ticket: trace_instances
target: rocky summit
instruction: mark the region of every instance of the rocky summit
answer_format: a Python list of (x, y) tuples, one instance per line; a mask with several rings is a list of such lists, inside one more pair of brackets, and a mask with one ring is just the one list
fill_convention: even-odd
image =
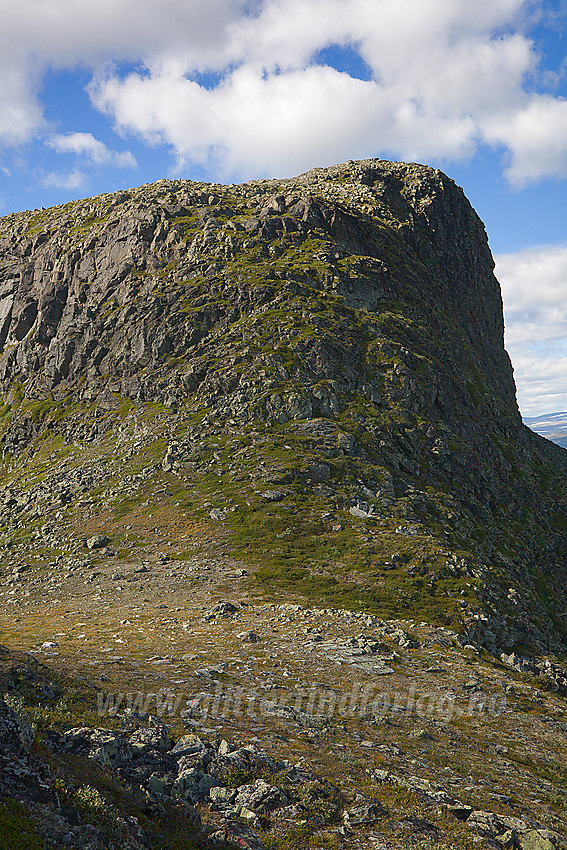
[(0, 476), (1, 628), (5, 647), (0, 658), (0, 848), (157, 848), (461, 848), (484, 847), (553, 850), (567, 846), (566, 744), (567, 652), (567, 452), (526, 428), (517, 409), (512, 368), (504, 347), (502, 300), (484, 227), (461, 190), (443, 173), (421, 165), (368, 160), (310, 171), (296, 178), (224, 185), (172, 180), (0, 219)]

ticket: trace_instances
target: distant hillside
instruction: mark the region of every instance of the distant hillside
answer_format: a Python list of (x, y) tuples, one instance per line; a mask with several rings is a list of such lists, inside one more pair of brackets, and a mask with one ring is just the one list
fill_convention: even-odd
[(567, 411), (533, 417), (524, 417), (524, 422), (530, 429), (564, 448), (567, 448)]

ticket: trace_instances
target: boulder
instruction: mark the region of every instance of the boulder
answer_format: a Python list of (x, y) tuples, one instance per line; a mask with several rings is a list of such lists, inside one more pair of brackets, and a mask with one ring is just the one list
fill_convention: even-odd
[(236, 805), (243, 807), (257, 814), (266, 814), (276, 809), (286, 805), (289, 801), (286, 794), (282, 790), (262, 779), (258, 779), (252, 784), (240, 786), (235, 801)]

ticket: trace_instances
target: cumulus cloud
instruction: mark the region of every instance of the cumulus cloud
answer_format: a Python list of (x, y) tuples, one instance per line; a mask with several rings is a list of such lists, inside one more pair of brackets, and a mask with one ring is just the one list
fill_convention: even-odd
[(505, 172), (511, 184), (521, 187), (547, 176), (563, 178), (567, 176), (567, 101), (554, 98), (547, 95), (532, 95), (520, 108), (510, 111), (503, 109), (500, 115), (491, 117), (483, 123), (487, 140), (507, 146), (510, 160)]
[[(169, 144), (178, 159), (222, 165), (226, 174), (241, 176), (292, 172), (346, 158), (381, 154), (409, 159), (463, 160), (484, 143), (502, 148), (506, 156), (507, 178), (516, 185), (567, 174), (567, 103), (547, 91), (532, 91), (539, 58), (536, 47), (522, 30), (523, 17), (533, 5), (531, 0), (392, 0), (159, 0), (100, 0), (95, 5), (88, 0), (30, 0), (3, 12), (0, 52), (0, 140), (17, 143), (29, 138), (43, 126), (38, 87), (46, 68), (60, 69), (81, 66), (91, 68), (94, 78), (89, 90), (93, 104), (108, 115), (122, 133), (136, 133), (149, 142)], [(356, 50), (372, 74), (365, 82), (320, 64), (319, 52), (330, 45)]]
[(83, 156), (93, 164), (102, 165), (110, 164), (120, 167), (136, 167), (137, 163), (134, 157), (129, 151), (123, 152), (112, 151), (103, 143), (95, 138), (91, 133), (81, 132), (71, 132), (71, 133), (55, 135), (48, 139), (46, 144), (58, 153), (73, 153), (79, 156)]
[(221, 61), (226, 54), (227, 27), (238, 19), (249, 4), (238, 0), (119, 0), (99, 0), (95, 3), (90, 0), (29, 0), (24, 4), (3, 4), (0, 43), (4, 60), (19, 63), (25, 60), (25, 67), (32, 71), (45, 63), (56, 68), (74, 67), (78, 64), (89, 66), (109, 59), (136, 61), (145, 57), (157, 62), (161, 56), (190, 54), (197, 67)]
[(16, 145), (28, 141), (42, 123), (42, 110), (35, 94), (35, 90), (39, 82), (35, 74), (24, 63), (18, 64), (15, 60), (11, 61), (8, 55), (2, 52), (2, 36), (0, 36), (0, 142)]
[[(111, 112), (121, 127), (138, 130), (149, 142), (163, 141), (171, 144), (179, 156), (205, 163), (215, 160), (215, 166), (228, 174), (268, 173), (288, 173), (339, 159), (373, 154), (372, 127), (377, 115), (389, 108), (381, 102), (369, 104), (369, 93), (375, 84), (354, 79), (329, 67), (312, 67), (305, 70), (266, 77), (244, 67), (234, 72), (223, 84), (211, 91), (183, 77), (172, 78), (161, 75), (147, 79), (133, 73), (122, 82), (115, 79), (100, 82), (91, 94), (99, 108)], [(344, 133), (349, 125), (356, 125), (360, 133), (354, 145), (351, 131)]]
[(41, 183), (47, 188), (54, 188), (72, 190), (80, 189), (86, 186), (87, 182), (87, 175), (79, 170), (72, 170), (74, 171), (64, 173), (52, 172), (48, 173), (42, 178)]
[(567, 245), (539, 247), (496, 257), (496, 274), (502, 286), (506, 326), (506, 346), (514, 366), (520, 408), (525, 415), (553, 412), (567, 409)]
[(221, 64), (226, 53), (227, 26), (238, 18), (246, 4), (237, 0), (100, 0), (94, 3), (89, 0), (29, 0), (19, 4), (3, 4), (0, 34), (0, 142), (15, 144), (28, 141), (44, 124), (40, 92), (43, 77), (47, 69), (99, 68), (106, 62), (151, 62), (158, 68), (178, 56), (185, 66), (190, 55), (193, 67), (198, 68)]
[[(144, 72), (99, 76), (89, 91), (96, 106), (111, 116), (122, 130), (137, 132), (149, 140), (169, 143), (180, 157), (201, 160), (214, 151), (227, 172), (245, 176), (259, 173), (289, 173), (343, 158), (382, 154), (411, 159), (460, 160), (472, 156), (480, 142), (501, 146), (509, 153), (508, 177), (515, 185), (562, 173), (567, 154), (567, 137), (557, 119), (565, 104), (551, 95), (535, 97), (525, 90), (526, 77), (535, 70), (538, 56), (526, 35), (501, 30), (515, 24), (526, 3), (522, 0), (502, 0), (474, 4), (460, 0), (434, 0), (426, 4), (412, 0), (270, 0), (260, 4), (258, 14), (240, 19), (228, 28), (227, 63), (221, 84), (211, 89), (191, 80), (192, 62), (165, 65), (148, 62)], [(355, 47), (373, 74), (367, 83), (313, 63), (320, 49), (333, 44)]]

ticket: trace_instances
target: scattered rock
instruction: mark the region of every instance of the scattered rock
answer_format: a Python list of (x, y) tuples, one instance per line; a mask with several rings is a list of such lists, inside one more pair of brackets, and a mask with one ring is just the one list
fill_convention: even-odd
[(256, 832), (244, 824), (233, 821), (228, 821), (222, 828), (211, 835), (209, 840), (215, 844), (221, 845), (224, 843), (234, 845), (245, 850), (266, 850), (265, 846)]
[(388, 814), (388, 810), (383, 807), (378, 800), (366, 800), (360, 802), (343, 812), (343, 820), (346, 826), (352, 827), (369, 826), (380, 822)]
[(95, 535), (87, 539), (86, 545), (89, 550), (96, 550), (101, 549), (109, 545), (111, 542), (110, 538), (104, 535)]
[(129, 743), (133, 750), (139, 754), (145, 753), (152, 750), (165, 753), (171, 750), (171, 743), (169, 731), (163, 723), (150, 716), (147, 728), (139, 729), (130, 736)]
[(236, 804), (249, 810), (257, 814), (266, 814), (276, 809), (286, 805), (288, 801), (286, 794), (278, 788), (271, 785), (263, 779), (258, 779), (253, 784), (240, 786), (236, 798)]
[(282, 501), (286, 496), (286, 492), (279, 490), (266, 490), (260, 494), (266, 501), (271, 502), (277, 502)]
[(257, 643), (261, 638), (253, 631), (248, 630), (238, 633), (237, 636), (240, 640), (244, 642)]
[(224, 755), (218, 755), (210, 764), (208, 770), (210, 774), (221, 782), (228, 780), (234, 775), (247, 775), (270, 774), (276, 772), (276, 762), (262, 750), (258, 750), (255, 746), (251, 745), (237, 749)]
[(225, 602), (219, 602), (206, 614), (204, 618), (207, 623), (216, 619), (221, 619), (231, 617), (238, 612), (238, 607), (229, 602), (223, 601)]
[(351, 515), (357, 518), (366, 518), (364, 519), (374, 518), (374, 506), (367, 503), (359, 500), (355, 505), (349, 508)]

